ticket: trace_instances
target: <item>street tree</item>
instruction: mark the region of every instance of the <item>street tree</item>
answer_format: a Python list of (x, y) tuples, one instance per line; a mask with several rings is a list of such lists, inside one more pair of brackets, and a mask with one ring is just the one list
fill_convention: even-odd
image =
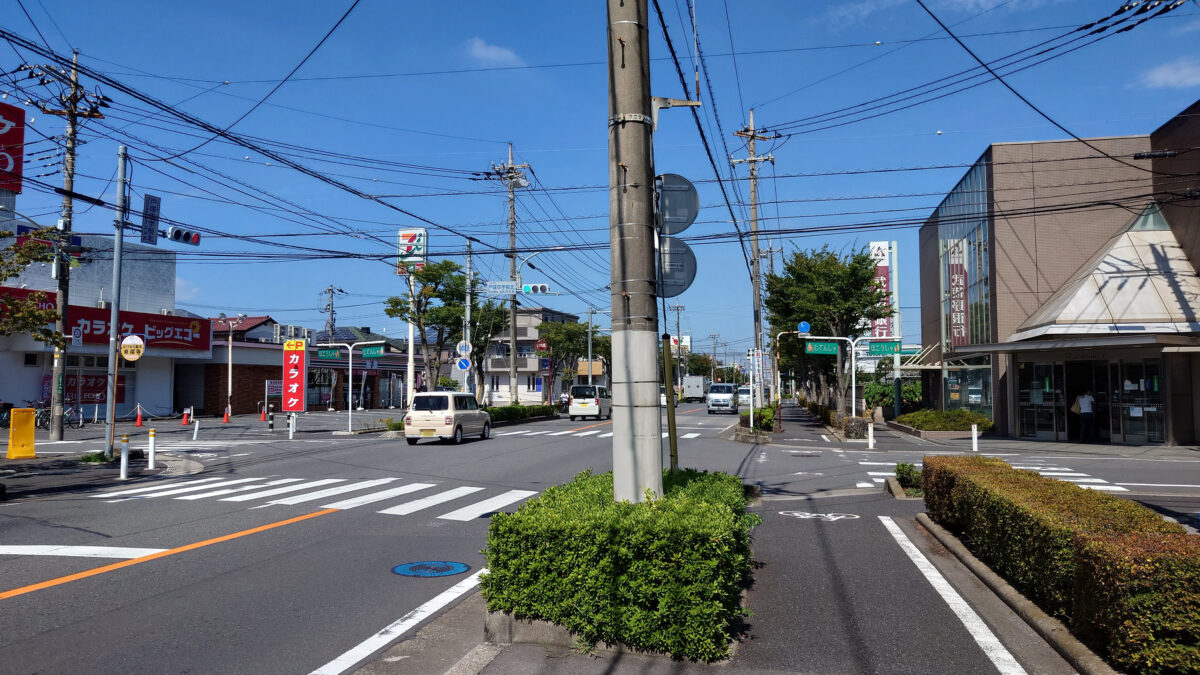
[[(766, 275), (766, 297), (764, 301), (771, 326), (796, 326), (801, 321), (810, 322), (812, 334), (854, 338), (862, 333), (870, 320), (890, 317), (892, 310), (888, 302), (888, 293), (879, 287), (875, 280), (876, 263), (866, 248), (840, 252), (831, 249), (826, 245), (819, 249), (794, 251), (785, 263), (782, 275)], [(827, 393), (826, 377), (832, 376), (834, 396), (838, 409), (842, 408), (847, 399), (849, 380), (845, 355), (846, 347), (843, 343), (833, 364), (825, 357), (804, 356), (803, 341), (785, 336), (780, 344), (781, 368), (815, 376)]]
[(477, 302), (472, 306), (471, 319), (471, 335), (472, 359), (475, 364), (473, 375), (476, 385), (475, 392), (482, 392), (484, 388), (485, 367), (489, 348), (494, 337), (506, 331), (509, 324), (509, 311), (506, 303), (488, 299), (481, 305)]
[[(20, 296), (0, 294), (0, 336), (19, 334), (29, 334), (34, 340), (61, 348), (65, 347), (66, 342), (63, 335), (52, 329), (58, 310), (46, 306), (47, 300), (54, 298), (43, 291)], [(30, 238), (18, 244), (15, 240), (7, 246), (0, 249), (0, 283), (19, 274), (32, 263), (52, 261), (53, 256), (52, 249), (31, 239), (49, 239), (53, 229), (47, 228), (34, 232)], [(0, 231), (0, 240), (14, 236), (12, 231)]]
[(688, 354), (685, 363), (686, 373), (693, 375), (703, 375), (707, 377), (713, 373), (713, 360), (711, 356), (707, 354), (693, 352)]
[(442, 367), (450, 359), (448, 347), (459, 340), (462, 335), (466, 287), (465, 278), (461, 273), (461, 266), (449, 260), (426, 264), (423, 269), (411, 271), (410, 297), (390, 297), (385, 302), (385, 314), (413, 324), (421, 345), (421, 351), (424, 364), (424, 382), (432, 388)]
[[(551, 358), (551, 371), (565, 377), (568, 373), (573, 377), (577, 374), (579, 361), (587, 357), (587, 324), (575, 322), (571, 323), (543, 322), (537, 326), (539, 337), (547, 342), (548, 349), (544, 352), (538, 352), (539, 356)], [(547, 394), (553, 396), (552, 388)], [(555, 380), (551, 376), (550, 383)]]

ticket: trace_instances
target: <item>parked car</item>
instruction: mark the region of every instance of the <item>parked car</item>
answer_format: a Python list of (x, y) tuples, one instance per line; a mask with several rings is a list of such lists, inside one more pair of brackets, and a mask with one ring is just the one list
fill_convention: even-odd
[(684, 376), (682, 384), (682, 390), (680, 398), (683, 402), (696, 402), (706, 400), (707, 383), (705, 376)]
[(459, 444), (466, 435), (478, 435), (482, 440), (491, 437), (491, 424), (490, 415), (479, 407), (473, 395), (465, 393), (443, 392), (417, 393), (404, 420), (404, 430), (407, 443), (414, 446), (422, 438), (437, 438)]
[(666, 407), (667, 403), (666, 390), (665, 386), (660, 386), (660, 407)]
[(750, 405), (752, 395), (750, 386), (742, 386), (737, 388), (737, 395), (739, 404)]
[(576, 385), (571, 388), (568, 414), (571, 421), (588, 416), (594, 416), (598, 420), (605, 417), (611, 418), (611, 395), (605, 386), (593, 385)]
[(707, 395), (707, 408), (708, 414), (714, 414), (717, 412), (731, 412), (736, 414), (739, 409), (739, 405), (735, 385), (726, 383), (713, 383), (709, 388)]

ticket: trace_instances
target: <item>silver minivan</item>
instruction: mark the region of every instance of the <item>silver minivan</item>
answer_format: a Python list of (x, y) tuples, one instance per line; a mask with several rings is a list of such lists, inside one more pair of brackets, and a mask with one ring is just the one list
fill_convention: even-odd
[(414, 445), (422, 438), (437, 438), (459, 444), (466, 435), (478, 435), (482, 440), (491, 436), (490, 414), (479, 407), (473, 395), (464, 393), (442, 392), (419, 393), (414, 396), (412, 406), (404, 418), (404, 432), (408, 445)]
[(593, 416), (598, 420), (605, 417), (611, 418), (611, 410), (612, 404), (611, 395), (606, 387), (597, 385), (576, 385), (571, 388), (568, 412), (571, 421), (589, 416)]
[(710, 385), (706, 398), (708, 414), (714, 414), (717, 412), (731, 412), (737, 414), (739, 407), (739, 403), (736, 391), (736, 386), (728, 383), (714, 383)]

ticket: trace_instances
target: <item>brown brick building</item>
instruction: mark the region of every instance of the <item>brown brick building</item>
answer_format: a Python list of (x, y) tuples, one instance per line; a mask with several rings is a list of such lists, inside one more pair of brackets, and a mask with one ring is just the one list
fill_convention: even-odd
[[(1001, 435), (1050, 440), (1087, 440), (1134, 443), (1191, 443), (1200, 437), (1200, 411), (1191, 394), (1200, 384), (1200, 224), (1196, 210), (1200, 199), (1200, 101), (1150, 135), (991, 145), (928, 219), (919, 232), (923, 348), (921, 364), (927, 406), (942, 408), (972, 408), (991, 414)], [(1088, 419), (1070, 411), (1075, 398), (1089, 389), (1094, 394), (1094, 415)]]

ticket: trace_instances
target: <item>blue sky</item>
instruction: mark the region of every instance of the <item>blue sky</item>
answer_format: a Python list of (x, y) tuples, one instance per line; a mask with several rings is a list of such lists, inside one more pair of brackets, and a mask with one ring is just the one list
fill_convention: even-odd
[[(466, 234), (477, 238), (475, 265), (487, 279), (507, 279), (507, 201), (499, 183), (482, 178), (513, 142), (517, 161), (532, 165), (531, 186), (517, 195), (519, 248), (565, 247), (538, 257), (523, 276), (564, 294), (523, 300), (581, 314), (608, 304), (605, 2), (400, 3), (363, 0), (294, 76), (232, 129), (316, 171), (389, 203), (459, 234), (429, 225), (431, 254), (461, 260)], [(976, 64), (913, 0), (697, 0), (703, 129), (723, 177), (729, 177), (728, 156), (746, 157), (743, 140), (733, 136), (753, 106), (757, 125), (785, 136), (757, 147), (776, 161), (762, 166), (760, 225), (762, 248), (856, 247), (874, 240), (899, 241), (905, 340), (919, 341), (916, 227), (991, 142), (1055, 139), (1065, 135), (994, 82), (872, 119), (838, 118), (842, 125), (812, 124), (812, 118), (970, 69)], [(338, 322), (403, 335), (405, 325), (382, 314), (383, 298), (402, 292), (402, 284), (380, 258), (394, 252), (396, 231), (422, 223), (220, 139), (170, 161), (162, 159), (210, 140), (209, 135), (107, 86), (102, 89), (115, 101), (106, 119), (85, 124), (75, 190), (113, 200), (117, 142), (131, 148), (135, 206), (146, 192), (162, 196), (162, 215), (216, 233), (256, 237), (251, 242), (206, 234), (201, 250), (178, 246), (177, 305), (199, 313), (269, 314), (283, 322), (323, 327), (321, 290), (332, 283), (348, 293), (337, 298)], [(280, 82), (337, 22), (352, 2), (281, 1), (184, 3), (136, 1), (0, 0), (0, 27), (66, 55), (76, 47), (84, 65), (220, 128), (234, 122)], [(1200, 6), (1193, 0), (1166, 15), (1007, 77), (1011, 85), (1079, 136), (1147, 134), (1200, 96)], [(734, 354), (752, 344), (751, 285), (733, 224), (689, 111), (663, 111), (655, 141), (657, 171), (684, 174), (698, 184), (703, 209), (683, 239), (692, 239), (700, 269), (694, 286), (670, 303), (683, 304), (682, 329), (704, 351), (716, 332)], [(998, 59), (1106, 16), (1121, 4), (1114, 0), (926, 0), (926, 4), (984, 60)], [(692, 88), (695, 44), (685, 0), (660, 0), (673, 44)], [(651, 6), (652, 93), (675, 98), (685, 97)], [(18, 199), (18, 211), (54, 218), (58, 197), (31, 186)], [(730, 194), (739, 228), (747, 231), (749, 194), (744, 163)], [(76, 216), (76, 230), (111, 233), (111, 214), (94, 207)], [(47, 59), (0, 44), (0, 72)], [(30, 110), (30, 127), (61, 135), (62, 120)], [(23, 81), (24, 94), (0, 77), (8, 101), (51, 92)], [(59, 185), (61, 176), (38, 162), (25, 171)], [(378, 258), (324, 259), (323, 251), (349, 252)], [(860, 231), (832, 233), (819, 229), (856, 224)]]

